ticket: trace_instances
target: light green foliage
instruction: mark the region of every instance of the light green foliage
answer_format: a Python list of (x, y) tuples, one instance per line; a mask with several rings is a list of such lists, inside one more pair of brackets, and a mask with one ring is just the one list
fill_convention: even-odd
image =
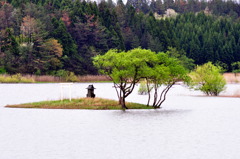
[(155, 53), (150, 51), (150, 50), (141, 49), (137, 48), (139, 49), (134, 49), (127, 52), (117, 52), (117, 50), (110, 50), (104, 55), (99, 55), (94, 58), (94, 64), (100, 71), (100, 73), (105, 74), (110, 76), (114, 83), (129, 82), (133, 81), (134, 80), (139, 81), (147, 72), (147, 67), (149, 62), (151, 62), (151, 58), (154, 58)]
[(207, 95), (212, 95), (216, 96), (225, 89), (226, 82), (224, 78), (220, 73), (221, 71), (221, 67), (217, 66), (215, 66), (210, 62), (207, 63), (201, 66), (197, 66), (197, 68), (189, 74), (192, 79), (190, 83), (191, 86), (197, 90), (199, 90), (206, 94)]
[(152, 63), (156, 57), (156, 55), (153, 51), (138, 48), (134, 49), (127, 52), (117, 52), (117, 50), (110, 50), (104, 55), (99, 55), (95, 57), (93, 62), (95, 66), (99, 69), (100, 73), (108, 75), (113, 81), (115, 87), (118, 91), (119, 103), (122, 104), (123, 109), (127, 108), (125, 104), (125, 98), (130, 94), (131, 94), (137, 82), (142, 78), (148, 75), (149, 68), (148, 65), (152, 64)]
[[(182, 66), (180, 61), (176, 58), (168, 57), (168, 55), (164, 53), (158, 53), (156, 57), (157, 61), (150, 67), (148, 76), (147, 77), (148, 85), (152, 83), (154, 86), (154, 96), (153, 103), (152, 105), (156, 108), (160, 108), (162, 104), (166, 99), (166, 96), (171, 87), (177, 82), (180, 81), (187, 81), (189, 78), (187, 74), (187, 70)], [(160, 87), (162, 86), (164, 87), (161, 91), (159, 94), (159, 87)], [(148, 103), (149, 105), (150, 97), (150, 91), (149, 93), (149, 98)]]
[[(132, 93), (136, 83), (142, 79), (146, 79), (147, 84), (146, 88), (150, 98), (150, 93), (151, 89), (150, 85), (153, 84), (154, 86), (155, 93), (153, 106), (158, 109), (164, 100), (165, 101), (168, 90), (178, 81), (187, 79), (187, 73), (185, 69), (176, 58), (170, 58), (167, 54), (163, 53), (156, 53), (149, 50), (137, 48), (126, 52), (117, 52), (117, 50), (110, 50), (104, 55), (99, 55), (95, 57), (93, 61), (95, 66), (99, 69), (100, 73), (108, 75), (113, 81), (116, 89), (120, 89), (118, 91), (119, 100), (123, 108), (126, 108), (125, 103), (125, 99), (128, 95)], [(162, 85), (166, 85), (166, 89), (164, 89), (160, 96), (160, 99), (157, 98), (157, 94), (158, 88)]]

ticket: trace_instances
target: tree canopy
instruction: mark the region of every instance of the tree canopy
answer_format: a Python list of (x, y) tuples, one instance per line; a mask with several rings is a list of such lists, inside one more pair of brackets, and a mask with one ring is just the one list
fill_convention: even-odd
[[(185, 68), (181, 65), (179, 61), (175, 58), (168, 57), (168, 55), (164, 53), (156, 53), (149, 50), (137, 48), (124, 52), (119, 52), (116, 50), (109, 50), (105, 55), (99, 55), (94, 58), (94, 64), (99, 70), (101, 74), (105, 74), (109, 76), (112, 80), (116, 89), (119, 98), (119, 102), (122, 106), (123, 109), (127, 108), (125, 102), (125, 98), (131, 94), (134, 89), (136, 84), (142, 79), (147, 79), (149, 83), (154, 83), (154, 88), (155, 94), (153, 104), (154, 108), (159, 108), (166, 98), (166, 95), (170, 88), (178, 81), (187, 79), (187, 72)], [(163, 85), (167, 86), (160, 94), (158, 98), (158, 88)]]
[(224, 78), (221, 74), (221, 67), (217, 66), (215, 66), (210, 62), (200, 66), (197, 66), (195, 70), (190, 73), (190, 78), (191, 76), (192, 80), (190, 83), (196, 90), (199, 90), (208, 95), (218, 96), (220, 92), (222, 92), (225, 88), (226, 82)]

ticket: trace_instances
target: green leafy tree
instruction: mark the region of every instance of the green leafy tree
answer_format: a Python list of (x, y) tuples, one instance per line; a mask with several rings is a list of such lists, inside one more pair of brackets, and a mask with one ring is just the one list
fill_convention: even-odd
[[(165, 101), (167, 93), (174, 84), (178, 81), (187, 79), (187, 72), (177, 59), (173, 58), (169, 58), (165, 53), (156, 53), (149, 50), (137, 48), (137, 49), (130, 50), (127, 52), (122, 52), (118, 53), (116, 50), (112, 50), (108, 51), (105, 55), (99, 55), (94, 58), (94, 64), (100, 71), (100, 73), (108, 75), (113, 81), (118, 94), (119, 100), (120, 105), (121, 104), (123, 109), (127, 108), (125, 104), (125, 98), (130, 95), (135, 87), (136, 83), (142, 79), (146, 79), (147, 83), (147, 93), (149, 94), (148, 105), (149, 105), (151, 88), (150, 84), (154, 86), (154, 92), (153, 107), (160, 108), (161, 104)], [(166, 86), (159, 95), (158, 88), (163, 85)]]
[(108, 75), (113, 81), (119, 98), (119, 104), (123, 105), (122, 106), (122, 109), (127, 109), (127, 107), (125, 103), (125, 98), (129, 96), (132, 92), (135, 87), (136, 83), (146, 74), (146, 68), (151, 57), (153, 57), (155, 53), (154, 53), (149, 50), (139, 49), (140, 48), (136, 49), (130, 50), (127, 52), (119, 52), (118, 54), (117, 50), (110, 50), (104, 55), (99, 55), (94, 58), (94, 65), (99, 69), (100, 73)]
[(8, 28), (3, 32), (4, 42), (1, 49), (3, 52), (2, 54), (5, 67), (5, 68), (9, 74), (10, 72), (11, 74), (16, 73), (18, 68), (21, 64), (19, 60), (20, 56), (19, 51), (19, 45), (14, 37), (11, 29)]
[(43, 70), (47, 72), (49, 70), (57, 70), (61, 68), (62, 66), (62, 62), (61, 64), (60, 57), (62, 56), (63, 52), (62, 46), (58, 41), (58, 40), (52, 38), (47, 40), (42, 44), (41, 49), (41, 56), (40, 60), (42, 65), (43, 65), (42, 70)]
[(226, 82), (224, 78), (220, 73), (221, 71), (221, 67), (217, 66), (215, 66), (210, 62), (207, 63), (201, 66), (197, 66), (197, 68), (189, 74), (192, 79), (190, 83), (190, 86), (196, 89), (201, 91), (207, 95), (209, 95), (218, 96), (220, 92), (222, 92), (225, 88)]
[(50, 37), (52, 37), (57, 40), (58, 40), (61, 45), (62, 45), (63, 49), (63, 57), (61, 58), (63, 62), (64, 66), (64, 68), (72, 71), (75, 69), (77, 69), (74, 64), (75, 63), (76, 63), (75, 61), (80, 58), (77, 51), (77, 47), (76, 43), (73, 39), (69, 32), (68, 32), (66, 27), (63, 22), (64, 21), (58, 20), (55, 18), (53, 18), (52, 21), (52, 23), (54, 27), (53, 31), (50, 33)]
[(21, 25), (21, 32), (23, 36), (24, 37), (25, 37), (27, 43), (33, 43), (40, 39), (42, 39), (43, 35), (42, 37), (42, 30), (44, 29), (40, 28), (43, 26), (39, 24), (41, 23), (41, 22), (33, 18), (28, 15), (24, 17), (23, 16), (23, 21)]
[[(150, 99), (151, 98), (150, 93), (151, 89), (151, 85), (153, 85), (154, 94), (152, 106), (156, 108), (160, 108), (162, 104), (166, 99), (166, 96), (169, 91), (176, 82), (181, 81), (188, 81), (189, 79), (188, 74), (187, 76), (187, 71), (178, 59), (170, 57), (165, 53), (158, 53), (155, 58), (155, 59), (152, 63), (148, 65), (146, 76), (148, 92), (148, 96), (149, 96), (147, 105), (149, 105)], [(162, 88), (161, 90), (158, 88)]]
[(139, 41), (138, 37), (134, 33), (130, 27), (125, 27), (127, 28), (124, 28), (123, 32), (123, 36), (126, 50), (130, 50), (139, 46)]
[(126, 27), (126, 8), (122, 0), (118, 0), (117, 2), (117, 6), (115, 8), (115, 12), (116, 10), (117, 17), (119, 24), (122, 28)]
[[(106, 35), (106, 31), (105, 27), (100, 24), (99, 22), (94, 20), (94, 15), (88, 16), (90, 15), (85, 15), (87, 21), (88, 22), (84, 23), (79, 22), (74, 24), (76, 26), (75, 27), (72, 34), (78, 46), (78, 51), (83, 60), (82, 60), (80, 64), (82, 64), (83, 68), (82, 72), (87, 73), (95, 73), (98, 71), (93, 67), (92, 62), (92, 57), (93, 57), (98, 54), (102, 54), (102, 53), (107, 51), (108, 49)], [(79, 71), (75, 73), (80, 73)]]

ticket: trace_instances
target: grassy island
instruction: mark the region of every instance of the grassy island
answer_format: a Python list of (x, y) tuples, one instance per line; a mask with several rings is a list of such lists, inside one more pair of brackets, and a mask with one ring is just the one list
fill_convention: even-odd
[[(98, 98), (81, 98), (77, 99), (72, 99), (72, 101), (66, 100), (68, 99), (61, 101), (62, 100), (54, 101), (48, 101), (31, 103), (15, 105), (8, 105), (5, 107), (12, 108), (34, 108), (53, 109), (83, 109), (102, 110), (118, 110), (122, 109), (118, 102), (118, 101), (106, 99)], [(153, 109), (152, 107), (144, 105), (145, 104), (132, 103), (128, 103), (129, 102), (126, 103), (129, 109)]]

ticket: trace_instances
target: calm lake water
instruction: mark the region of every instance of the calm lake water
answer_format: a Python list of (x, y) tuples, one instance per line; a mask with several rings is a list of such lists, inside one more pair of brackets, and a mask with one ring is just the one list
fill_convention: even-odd
[[(129, 110), (125, 111), (117, 110), (112, 111), (108, 110), (101, 111), (97, 110), (64, 110), (22, 109), (4, 108), (5, 105), (46, 100), (60, 99), (60, 84), (0, 84), (0, 159), (161, 159), (240, 159), (240, 98), (212, 97), (205, 97), (201, 92), (188, 90), (185, 86), (177, 85), (169, 92), (167, 100), (163, 105), (163, 108), (159, 110)], [(99, 83), (94, 84), (96, 96), (113, 99), (117, 99), (115, 91), (110, 83)], [(88, 83), (74, 84), (72, 90), (73, 97), (86, 97)], [(229, 95), (240, 94), (240, 84), (229, 84), (226, 91), (222, 94)], [(146, 103), (148, 97), (137, 95), (137, 90), (127, 98), (127, 101)], [(67, 97), (67, 90), (65, 87), (65, 96)]]

